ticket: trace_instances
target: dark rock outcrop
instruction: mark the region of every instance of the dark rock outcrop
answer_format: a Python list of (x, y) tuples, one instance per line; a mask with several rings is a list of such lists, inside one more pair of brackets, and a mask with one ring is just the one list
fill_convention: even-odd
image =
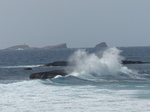
[(97, 48), (108, 47), (106, 43), (107, 42), (102, 42), (98, 44), (93, 48)]
[(54, 66), (75, 66), (76, 65), (75, 62), (63, 61), (56, 61), (54, 62), (42, 65), (38, 66), (41, 67)]
[(130, 61), (124, 60), (123, 59), (122, 64), (149, 64), (150, 62), (146, 62), (138, 61)]
[(67, 61), (57, 61), (55, 62), (54, 62), (46, 64), (39, 66), (39, 67), (52, 66), (67, 66), (69, 62)]
[(32, 70), (32, 68), (30, 67), (26, 67), (28, 68), (24, 68), (23, 70)]
[(44, 72), (34, 73), (29, 76), (31, 80), (32, 79), (46, 79), (51, 78), (49, 79), (53, 78), (58, 75), (65, 76), (74, 71), (71, 69), (67, 69), (69, 70), (56, 70)]

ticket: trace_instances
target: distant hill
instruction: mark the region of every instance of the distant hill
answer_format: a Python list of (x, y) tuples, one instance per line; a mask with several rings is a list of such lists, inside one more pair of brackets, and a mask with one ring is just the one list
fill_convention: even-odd
[(66, 43), (64, 43), (62, 44), (55, 45), (42, 47), (41, 48), (35, 47), (30, 47), (27, 45), (18, 45), (9, 47), (3, 50), (22, 50), (35, 49), (44, 49), (57, 48), (67, 48), (67, 47)]

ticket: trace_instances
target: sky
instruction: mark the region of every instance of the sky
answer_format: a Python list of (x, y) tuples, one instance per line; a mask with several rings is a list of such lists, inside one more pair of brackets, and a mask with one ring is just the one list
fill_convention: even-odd
[(63, 43), (67, 43), (67, 47), (70, 48), (89, 47), (93, 47), (97, 44), (101, 42), (106, 42), (108, 46), (112, 47), (129, 46), (150, 46), (150, 0), (0, 0), (0, 50), (12, 46), (17, 45), (21, 45), (25, 44), (34, 47), (41, 47), (51, 45), (55, 45)]

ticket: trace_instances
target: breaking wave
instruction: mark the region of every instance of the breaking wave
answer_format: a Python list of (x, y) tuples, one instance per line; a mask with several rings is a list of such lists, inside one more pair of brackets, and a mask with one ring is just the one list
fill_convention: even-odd
[(138, 74), (137, 72), (132, 70), (128, 68), (122, 64), (122, 60), (125, 58), (120, 55), (121, 51), (116, 48), (110, 48), (101, 53), (88, 53), (87, 51), (83, 50), (79, 50), (74, 53), (69, 59), (70, 63), (75, 63), (74, 72), (69, 75), (80, 79), (85, 80), (97, 82), (106, 81), (115, 81), (126, 80), (130, 81), (137, 80), (146, 80), (146, 78), (142, 75)]

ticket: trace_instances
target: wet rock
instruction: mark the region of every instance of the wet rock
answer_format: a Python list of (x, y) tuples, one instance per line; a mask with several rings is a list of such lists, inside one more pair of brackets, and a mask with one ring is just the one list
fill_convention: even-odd
[(38, 66), (41, 67), (54, 66), (75, 66), (75, 63), (74, 62), (64, 61), (58, 61), (54, 62), (42, 65)]
[(42, 76), (41, 74), (41, 79), (47, 79), (47, 77), (48, 79), (47, 74), (43, 74)]
[(68, 64), (68, 62), (66, 61), (55, 61), (57, 62), (49, 63), (42, 66), (67, 66)]
[(146, 62), (138, 61), (132, 61), (124, 60), (123, 59), (122, 64), (149, 64), (150, 62)]
[(53, 78), (58, 75), (65, 76), (74, 71), (72, 70), (74, 69), (69, 69), (65, 70), (56, 70), (44, 72), (42, 72), (30, 74), (29, 78), (32, 79), (46, 79), (51, 78), (49, 79)]
[(25, 70), (32, 70), (32, 68), (28, 67), (26, 68), (23, 69)]

